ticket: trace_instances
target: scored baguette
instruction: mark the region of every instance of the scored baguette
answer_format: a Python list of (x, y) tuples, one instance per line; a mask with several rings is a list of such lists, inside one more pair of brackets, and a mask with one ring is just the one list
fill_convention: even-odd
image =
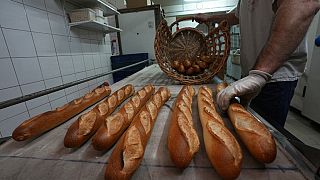
[[(105, 173), (105, 179), (117, 180), (122, 179), (130, 179), (138, 167), (139, 167), (144, 155), (145, 149), (152, 132), (153, 127), (161, 108), (164, 104), (170, 97), (170, 91), (166, 88), (160, 87), (158, 91), (152, 96), (135, 117), (127, 131), (123, 134), (118, 142), (109, 158)], [(160, 96), (162, 98), (156, 98)]]
[[(154, 92), (155, 88), (151, 85), (147, 85), (140, 90), (125, 104), (122, 107), (116, 114), (109, 116), (105, 119), (100, 127), (93, 137), (92, 140), (92, 144), (95, 149), (101, 151), (107, 150), (111, 148), (121, 136), (131, 123), (134, 117), (150, 98)], [(157, 94), (156, 98), (161, 98), (159, 94)]]
[(94, 89), (93, 91), (88, 93), (82, 97), (74, 100), (66, 104), (51, 111), (46, 112), (38, 115), (30, 119), (25, 121), (14, 130), (12, 134), (12, 138), (17, 141), (23, 141), (32, 138), (36, 137), (56, 127), (70, 119), (84, 110), (93, 104), (99, 101), (109, 95), (111, 91), (110, 87), (106, 86), (102, 86), (102, 87)]
[(105, 118), (111, 114), (124, 100), (131, 96), (134, 92), (134, 87), (130, 84), (123, 87), (116, 91), (106, 99), (102, 102), (97, 105), (90, 111), (80, 116), (68, 129), (64, 139), (64, 146), (68, 148), (78, 148), (83, 144), (96, 132), (103, 122)]
[(199, 88), (197, 99), (198, 103), (198, 109), (203, 131), (203, 135), (205, 146), (206, 152), (210, 161), (212, 165), (215, 169), (218, 174), (224, 179), (235, 179), (240, 175), (243, 156), (240, 146), (235, 138), (225, 125), (221, 117), (216, 110), (213, 101), (211, 88), (210, 90), (207, 86), (203, 86)]
[[(234, 102), (229, 105), (228, 110), (228, 115), (236, 131), (240, 138), (247, 148), (252, 156), (257, 160), (262, 163), (270, 163), (274, 161), (276, 157), (277, 151), (275, 141), (273, 137), (264, 124), (259, 121), (241, 105)], [(226, 83), (220, 83), (217, 87), (217, 93), (228, 86)]]
[(198, 136), (193, 126), (192, 113), (192, 107), (191, 109), (192, 101), (192, 97), (194, 96), (195, 92), (192, 86), (183, 86), (181, 90), (178, 95), (174, 105), (173, 106), (173, 111), (171, 115), (171, 121), (169, 127), (168, 137), (167, 141), (169, 153), (171, 158), (175, 165), (179, 168), (185, 168), (188, 166), (195, 154), (199, 150), (200, 144)]

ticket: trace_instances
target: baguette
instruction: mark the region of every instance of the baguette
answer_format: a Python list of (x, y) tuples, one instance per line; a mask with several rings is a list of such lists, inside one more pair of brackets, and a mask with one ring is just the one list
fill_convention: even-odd
[(82, 115), (69, 127), (64, 139), (64, 146), (68, 148), (78, 148), (83, 144), (96, 132), (103, 122), (105, 118), (111, 114), (124, 100), (131, 96), (134, 92), (134, 87), (130, 84), (123, 87), (115, 92), (101, 103), (97, 105), (90, 111)]
[[(150, 98), (154, 92), (155, 88), (151, 85), (147, 85), (140, 90), (124, 105), (122, 107), (116, 114), (107, 117), (93, 137), (92, 140), (92, 144), (95, 149), (101, 151), (107, 150), (111, 148), (121, 136), (131, 123), (134, 117)], [(157, 94), (157, 98), (161, 98), (159, 94)]]
[(199, 88), (197, 99), (198, 103), (198, 109), (203, 131), (203, 135), (205, 146), (206, 152), (210, 161), (212, 165), (215, 169), (218, 174), (224, 179), (236, 179), (239, 175), (241, 171), (241, 167), (243, 156), (240, 146), (235, 138), (225, 125), (221, 117), (216, 110), (213, 101), (212, 92), (207, 86), (203, 86)]
[(118, 142), (115, 147), (110, 157), (106, 168), (105, 175), (105, 179), (113, 179), (117, 180), (122, 179), (130, 179), (136, 170), (139, 166), (143, 158), (146, 146), (151, 135), (153, 127), (157, 118), (159, 112), (161, 108), (164, 104), (170, 97), (170, 93), (168, 89), (161, 87), (150, 99), (142, 108), (139, 112), (135, 117), (127, 131), (123, 134)]
[[(249, 151), (252, 156), (257, 160), (262, 163), (270, 163), (274, 161), (276, 157), (277, 151), (276, 145), (274, 139), (271, 134), (265, 126), (264, 124), (259, 121), (241, 105), (234, 102), (229, 105), (228, 110), (228, 115), (237, 133)], [(228, 84), (224, 83), (217, 86), (220, 90), (226, 87)], [(217, 88), (217, 92), (219, 92), (218, 90)]]
[(79, 98), (68, 103), (51, 111), (46, 112), (38, 115), (30, 119), (25, 121), (21, 124), (14, 130), (12, 134), (12, 138), (17, 141), (22, 141), (36, 137), (54, 128), (67, 121), (87, 108), (93, 104), (99, 101), (109, 95), (111, 91), (110, 87), (106, 86), (102, 86), (101, 88), (97, 88), (91, 92), (87, 93), (84, 97)]
[(173, 107), (173, 111), (171, 117), (171, 121), (169, 127), (168, 138), (167, 140), (169, 153), (171, 158), (175, 165), (179, 168), (185, 168), (188, 166), (195, 154), (199, 150), (200, 144), (198, 136), (193, 126), (192, 115), (192, 107), (191, 109), (192, 101), (192, 97), (194, 96), (195, 92), (192, 86), (183, 86), (177, 97), (177, 98)]

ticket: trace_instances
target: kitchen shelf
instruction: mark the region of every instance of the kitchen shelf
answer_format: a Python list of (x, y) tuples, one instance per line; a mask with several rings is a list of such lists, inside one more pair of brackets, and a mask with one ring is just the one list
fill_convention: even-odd
[(118, 28), (102, 23), (99, 22), (94, 20), (90, 20), (92, 21), (84, 21), (69, 23), (70, 27), (76, 27), (90, 30), (101, 31), (107, 34), (109, 33), (116, 32), (121, 32), (122, 30)]
[(106, 16), (116, 15), (121, 14), (116, 10), (118, 9), (109, 3), (102, 0), (66, 0), (66, 1), (76, 5), (78, 5), (82, 7), (98, 7), (102, 8), (104, 13), (103, 15)]

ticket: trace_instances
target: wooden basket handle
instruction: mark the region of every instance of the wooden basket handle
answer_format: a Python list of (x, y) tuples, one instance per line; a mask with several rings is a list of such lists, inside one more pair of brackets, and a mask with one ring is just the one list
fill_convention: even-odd
[[(184, 21), (190, 20), (194, 21), (195, 20), (194, 16), (189, 16), (185, 17), (179, 18), (169, 26), (169, 28), (172, 32), (172, 28), (174, 25), (178, 25), (177, 26), (178, 29), (179, 22)], [(210, 23), (211, 22), (204, 22), (204, 24), (206, 24), (208, 28), (209, 31)]]

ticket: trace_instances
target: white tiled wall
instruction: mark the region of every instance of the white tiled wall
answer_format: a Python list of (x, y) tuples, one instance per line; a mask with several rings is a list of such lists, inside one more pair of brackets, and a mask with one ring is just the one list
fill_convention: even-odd
[[(67, 4), (62, 0), (1, 0), (0, 11), (0, 102), (55, 86), (81, 79), (94, 75), (103, 73), (111, 70), (110, 59), (111, 53), (110, 36), (97, 32), (74, 28), (69, 28), (66, 12), (64, 7), (72, 8), (72, 5)], [(38, 114), (55, 108), (83, 95), (90, 90), (101, 84), (104, 80), (112, 84), (112, 75), (100, 78), (31, 100), (0, 110), (0, 137), (10, 136), (14, 128), (23, 121)]]

